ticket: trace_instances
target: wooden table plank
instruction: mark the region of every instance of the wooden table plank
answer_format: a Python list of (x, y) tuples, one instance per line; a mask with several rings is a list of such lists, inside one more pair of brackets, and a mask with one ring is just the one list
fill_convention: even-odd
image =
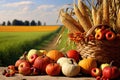
[(59, 76), (51, 76), (45, 75), (31, 76), (24, 76), (20, 74), (15, 74), (15, 76), (11, 77), (7, 77), (2, 75), (3, 70), (7, 68), (4, 67), (0, 67), (0, 80), (95, 80), (95, 78), (89, 77), (83, 77), (79, 76), (75, 77), (71, 77)]

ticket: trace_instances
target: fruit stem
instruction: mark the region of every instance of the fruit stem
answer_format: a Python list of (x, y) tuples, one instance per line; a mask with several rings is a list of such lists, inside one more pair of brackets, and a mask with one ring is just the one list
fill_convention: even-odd
[(26, 57), (28, 53), (27, 52), (26, 50), (20, 58), (22, 60), (26, 60)]
[(110, 65), (111, 67), (114, 61), (113, 60), (110, 62)]
[(73, 64), (73, 61), (72, 59), (70, 60), (72, 63), (70, 64)]

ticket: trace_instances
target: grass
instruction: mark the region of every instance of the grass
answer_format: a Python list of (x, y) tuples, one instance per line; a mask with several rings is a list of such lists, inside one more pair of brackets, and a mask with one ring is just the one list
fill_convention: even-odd
[(23, 51), (27, 51), (31, 49), (32, 48), (36, 49), (40, 49), (47, 43), (58, 33), (60, 29), (56, 30), (58, 31), (54, 31), (40, 32), (0, 32), (0, 66), (6, 66), (10, 64), (14, 64), (17, 59), (25, 52)]
[(59, 45), (58, 43), (57, 49), (62, 51), (65, 52), (66, 52), (71, 49), (76, 49), (75, 45), (76, 46), (74, 43), (75, 42), (71, 42), (68, 37), (68, 33), (70, 33), (67, 31), (69, 30), (63, 27), (63, 29), (62, 27), (63, 31), (61, 33), (62, 36), (60, 40), (59, 41)]

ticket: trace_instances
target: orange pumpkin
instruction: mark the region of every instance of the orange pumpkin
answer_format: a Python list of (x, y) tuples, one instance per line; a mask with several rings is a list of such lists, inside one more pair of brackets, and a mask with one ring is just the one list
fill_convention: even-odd
[(87, 59), (80, 60), (78, 64), (81, 68), (81, 72), (83, 72), (85, 74), (90, 74), (92, 68), (93, 68), (97, 67), (97, 63), (95, 59), (91, 58), (87, 58)]
[(60, 57), (64, 57), (64, 54), (61, 52), (57, 50), (51, 50), (45, 55), (47, 56), (51, 59), (55, 61), (56, 63), (57, 61)]

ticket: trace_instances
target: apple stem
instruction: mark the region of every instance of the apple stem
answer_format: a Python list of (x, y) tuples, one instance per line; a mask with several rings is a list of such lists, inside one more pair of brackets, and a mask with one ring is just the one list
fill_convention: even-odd
[(111, 67), (114, 61), (113, 60), (110, 62), (110, 65)]
[(42, 59), (43, 58), (47, 55), (42, 55)]
[(28, 53), (27, 52), (26, 50), (21, 57), (20, 58), (20, 59), (25, 60), (26, 60), (26, 57)]
[(64, 54), (64, 56), (68, 58), (67, 54)]
[(73, 64), (73, 62), (72, 58), (71, 61), (72, 63), (70, 64)]

